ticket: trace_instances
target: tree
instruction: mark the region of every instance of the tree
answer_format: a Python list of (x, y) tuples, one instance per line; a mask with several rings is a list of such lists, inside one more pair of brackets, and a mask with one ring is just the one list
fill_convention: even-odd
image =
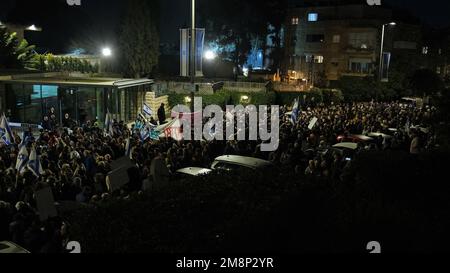
[(434, 72), (428, 69), (417, 69), (414, 73), (410, 79), (410, 86), (415, 96), (428, 96), (436, 94), (442, 90), (444, 86), (442, 79)]
[(200, 0), (200, 7), (208, 6), (207, 8), (199, 9), (200, 16), (206, 26), (206, 39), (210, 44), (210, 46), (217, 49), (222, 58), (232, 61), (237, 69), (246, 63), (248, 56), (254, 48), (262, 49), (264, 60), (269, 56), (273, 61), (270, 68), (275, 69), (279, 68), (283, 55), (282, 47), (283, 43), (282, 31), (286, 13), (287, 0), (276, 0), (270, 1), (250, 0), (242, 1), (238, 0), (220, 1), (212, 1)]
[(148, 75), (152, 73), (154, 68), (158, 65), (159, 49), (159, 37), (156, 20), (156, 16), (152, 11), (153, 5), (156, 5), (152, 0), (150, 5), (146, 0), (132, 0), (127, 2), (129, 3), (124, 15), (120, 30), (120, 39), (121, 57), (123, 65), (122, 69), (125, 76), (138, 78), (144, 75)]
[(20, 41), (18, 39), (16, 33), (10, 33), (4, 28), (0, 28), (0, 68), (7, 69), (17, 69), (26, 68), (30, 66), (33, 62), (34, 58), (34, 46), (28, 44), (28, 42), (24, 39)]

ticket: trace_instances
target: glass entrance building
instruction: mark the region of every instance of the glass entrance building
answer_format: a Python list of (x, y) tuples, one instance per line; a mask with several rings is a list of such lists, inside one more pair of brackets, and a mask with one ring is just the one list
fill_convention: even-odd
[(146, 93), (151, 91), (153, 81), (148, 79), (128, 79), (106, 78), (75, 77), (63, 73), (51, 73), (47, 74), (33, 74), (10, 76), (0, 76), (0, 112), (5, 113), (11, 122), (34, 124), (40, 124), (44, 116), (48, 115), (53, 108), (60, 122), (66, 113), (73, 119), (82, 124), (89, 120), (103, 122), (108, 111), (115, 119), (127, 122), (134, 121), (142, 107)]

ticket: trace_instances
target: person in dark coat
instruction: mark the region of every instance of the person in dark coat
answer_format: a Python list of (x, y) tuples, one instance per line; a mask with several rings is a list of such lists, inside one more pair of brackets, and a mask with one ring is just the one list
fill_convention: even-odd
[(51, 131), (53, 126), (52, 125), (52, 124), (48, 116), (44, 116), (44, 118), (42, 122), (42, 126), (44, 130)]
[(165, 104), (163, 103), (158, 110), (158, 117), (160, 125), (165, 123), (166, 117), (165, 108)]

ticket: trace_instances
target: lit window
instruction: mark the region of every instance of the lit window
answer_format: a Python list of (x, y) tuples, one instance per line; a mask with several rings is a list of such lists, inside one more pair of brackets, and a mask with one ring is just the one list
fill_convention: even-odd
[(323, 63), (324, 59), (324, 57), (319, 55), (318, 56), (314, 56), (314, 62), (317, 63)]
[(429, 47), (428, 46), (424, 46), (422, 49), (422, 54), (427, 55), (428, 53)]
[(318, 14), (316, 13), (309, 13), (308, 16), (308, 21), (310, 22), (314, 22), (318, 21)]
[(292, 20), (292, 25), (298, 25), (299, 23), (299, 18), (297, 17), (293, 17)]
[(334, 35), (333, 38), (333, 43), (340, 43), (340, 35)]

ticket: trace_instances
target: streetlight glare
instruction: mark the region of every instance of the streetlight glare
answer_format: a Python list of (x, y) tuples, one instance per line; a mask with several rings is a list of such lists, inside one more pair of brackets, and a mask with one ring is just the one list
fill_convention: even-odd
[(213, 51), (209, 50), (205, 52), (205, 58), (208, 60), (212, 60), (216, 58), (216, 55)]
[(112, 50), (109, 48), (103, 48), (102, 50), (102, 54), (103, 56), (108, 57), (112, 55)]
[(391, 26), (396, 26), (396, 22), (392, 22), (388, 24)]

